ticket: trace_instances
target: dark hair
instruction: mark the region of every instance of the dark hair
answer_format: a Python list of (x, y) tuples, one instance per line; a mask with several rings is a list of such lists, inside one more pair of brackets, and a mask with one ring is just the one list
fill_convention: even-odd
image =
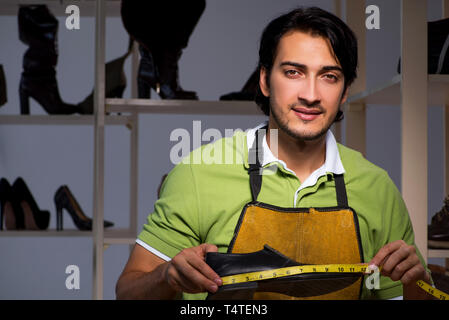
[[(321, 36), (329, 40), (337, 60), (339, 61), (342, 67), (344, 76), (344, 91), (350, 86), (357, 76), (357, 63), (358, 57), (356, 36), (348, 26), (338, 17), (326, 11), (316, 7), (303, 8), (301, 7), (279, 17), (270, 22), (264, 30), (260, 41), (258, 71), (263, 67), (266, 71), (266, 81), (269, 86), (269, 79), (277, 51), (278, 44), (283, 35), (290, 31), (302, 31)], [(270, 114), (269, 98), (264, 96), (259, 85), (254, 99), (266, 116)], [(339, 110), (337, 115), (335, 121), (339, 121), (343, 119), (343, 112)]]

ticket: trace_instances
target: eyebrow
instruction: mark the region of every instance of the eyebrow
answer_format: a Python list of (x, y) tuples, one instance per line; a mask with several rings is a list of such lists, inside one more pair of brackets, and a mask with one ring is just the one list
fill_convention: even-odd
[[(308, 67), (306, 65), (294, 62), (289, 61), (285, 61), (280, 64), (280, 66), (288, 65), (289, 66), (293, 66), (297, 68), (304, 69), (308, 69)], [(343, 69), (337, 65), (330, 65), (328, 66), (324, 66), (320, 69), (323, 71), (339, 71), (339, 72), (343, 73)]]

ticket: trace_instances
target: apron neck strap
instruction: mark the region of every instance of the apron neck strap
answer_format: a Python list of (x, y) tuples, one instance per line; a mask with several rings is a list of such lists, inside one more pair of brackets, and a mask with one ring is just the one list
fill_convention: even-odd
[(334, 174), (334, 176), (336, 191), (337, 201), (338, 207), (348, 207), (348, 202), (345, 184), (344, 178), (343, 174)]
[[(263, 149), (260, 150), (259, 147), (263, 142), (263, 135), (259, 135), (259, 130), (267, 130), (267, 125), (257, 130), (256, 129), (255, 138), (253, 144), (249, 150), (249, 168), (248, 172), (250, 177), (250, 185), (252, 197), (253, 201), (257, 201), (258, 194), (260, 193), (262, 182), (262, 167), (260, 163), (260, 157), (263, 153)], [(335, 185), (336, 189), (336, 194), (338, 207), (348, 207), (348, 202), (344, 178), (343, 174), (334, 174)]]
[(257, 130), (256, 130), (254, 142), (249, 151), (249, 165), (250, 185), (252, 197), (253, 201), (257, 201), (258, 195), (261, 189), (262, 181), (262, 167), (260, 161), (260, 154), (263, 154), (263, 152), (260, 152), (259, 145), (263, 143), (263, 135), (259, 136), (259, 130), (266, 130), (268, 126), (267, 125)]

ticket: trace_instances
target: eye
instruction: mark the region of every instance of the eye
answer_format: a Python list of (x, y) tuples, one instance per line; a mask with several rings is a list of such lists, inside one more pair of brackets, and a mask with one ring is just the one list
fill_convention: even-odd
[(324, 77), (328, 80), (332, 82), (336, 82), (339, 81), (339, 77), (333, 74), (324, 74)]
[(298, 71), (293, 69), (291, 69), (284, 71), (284, 72), (287, 77), (295, 77), (299, 75), (299, 72)]

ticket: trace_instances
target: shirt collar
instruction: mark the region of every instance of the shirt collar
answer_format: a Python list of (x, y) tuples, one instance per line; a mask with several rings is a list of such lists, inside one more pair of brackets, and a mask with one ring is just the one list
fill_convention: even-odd
[[(305, 187), (311, 183), (315, 184), (317, 179), (321, 176), (327, 173), (340, 174), (346, 173), (341, 161), (336, 140), (330, 129), (326, 134), (326, 150), (325, 163), (311, 174), (307, 180), (302, 183), (302, 188)], [(266, 140), (266, 136), (263, 137), (263, 161), (261, 161), (262, 168), (272, 163), (280, 163), (284, 169), (294, 174), (292, 170), (288, 168), (285, 162), (275, 157), (269, 147)], [(268, 124), (267, 120), (254, 128), (247, 130), (247, 145), (248, 151), (255, 139), (255, 131)]]

